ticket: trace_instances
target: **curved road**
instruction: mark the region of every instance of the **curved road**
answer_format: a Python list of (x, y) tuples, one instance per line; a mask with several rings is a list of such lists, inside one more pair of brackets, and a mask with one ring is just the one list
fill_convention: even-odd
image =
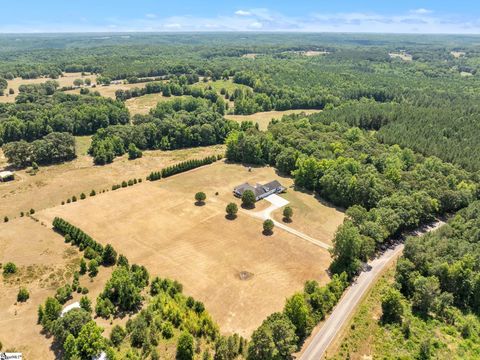
[[(328, 347), (332, 342), (351, 316), (367, 291), (378, 277), (378, 276), (392, 260), (401, 254), (404, 244), (400, 244), (395, 247), (384, 252), (380, 257), (376, 258), (369, 263), (366, 270), (361, 273), (353, 284), (349, 287), (340, 300), (333, 311), (316, 334), (311, 338), (303, 352), (298, 359), (303, 360), (319, 360), (323, 358)], [(442, 221), (438, 221), (429, 227), (423, 230), (418, 230), (413, 234), (418, 236), (436, 229), (444, 224)]]

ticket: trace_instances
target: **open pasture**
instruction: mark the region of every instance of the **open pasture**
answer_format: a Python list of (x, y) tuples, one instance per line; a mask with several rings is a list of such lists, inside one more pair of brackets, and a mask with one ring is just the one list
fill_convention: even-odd
[[(252, 331), (271, 313), (282, 309), (285, 298), (302, 289), (304, 282), (309, 279), (317, 279), (321, 284), (329, 281), (326, 271), (331, 258), (327, 251), (281, 229), (276, 229), (271, 236), (262, 235), (262, 222), (240, 211), (236, 220), (226, 220), (224, 207), (231, 201), (240, 205), (240, 201), (233, 197), (232, 190), (236, 185), (247, 181), (253, 184), (278, 179), (289, 188), (292, 184), (292, 179), (279, 177), (272, 168), (255, 168), (250, 172), (246, 167), (221, 162), (156, 182), (149, 182), (105, 194), (76, 203), (47, 209), (37, 214), (41, 221), (50, 224), (55, 216), (59, 216), (79, 227), (103, 244), (110, 243), (133, 262), (145, 265), (153, 276), (167, 277), (179, 280), (184, 286), (184, 292), (202, 300), (224, 333), (237, 332), (244, 336), (250, 336)], [(343, 214), (315, 200), (315, 211), (321, 214), (327, 212), (335, 224), (343, 218)], [(198, 191), (204, 191), (208, 197), (204, 206), (195, 205), (194, 195)], [(322, 230), (320, 226), (315, 233), (324, 232), (324, 238), (333, 237), (333, 231), (326, 227)], [(311, 229), (319, 225), (312, 221)], [(257, 208), (263, 208), (261, 201)]]
[[(0, 103), (10, 102), (14, 102), (16, 97), (18, 94), (18, 89), (20, 85), (38, 84), (48, 82), (46, 81), (52, 80), (57, 81), (61, 87), (66, 86), (73, 86), (74, 79), (84, 79), (88, 78), (92, 80), (92, 83), (95, 83), (97, 75), (93, 74), (82, 75), (81, 73), (65, 73), (57, 79), (44, 78), (28, 79), (16, 78), (12, 80), (7, 81), (8, 85), (4, 96), (0, 96)], [(8, 92), (11, 87), (14, 91), (14, 95), (8, 95)], [(79, 89), (72, 91), (79, 93)]]
[(259, 124), (259, 130), (266, 130), (269, 124), (272, 119), (281, 119), (285, 115), (296, 114), (303, 113), (307, 115), (321, 111), (322, 110), (306, 109), (298, 109), (294, 110), (276, 111), (260, 112), (249, 115), (224, 115), (227, 119), (239, 122), (247, 121), (251, 121)]
[[(36, 175), (32, 175), (25, 170), (15, 171), (15, 181), (0, 183), (0, 218), (7, 216), (11, 219), (18, 217), (21, 211), (25, 212), (32, 208), (36, 210), (59, 205), (74, 195), (78, 198), (82, 192), (88, 196), (92, 188), (98, 193), (103, 190), (111, 189), (111, 185), (135, 178), (144, 178), (152, 171), (175, 163), (194, 158), (203, 158), (210, 155), (224, 153), (223, 145), (166, 151), (155, 150), (151, 151), (144, 151), (142, 159), (129, 160), (127, 155), (115, 159), (113, 163), (103, 166), (95, 166), (91, 157), (85, 154), (91, 141), (89, 137), (78, 137), (76, 142), (78, 158), (72, 161), (40, 168)], [(0, 149), (0, 170), (8, 165)]]

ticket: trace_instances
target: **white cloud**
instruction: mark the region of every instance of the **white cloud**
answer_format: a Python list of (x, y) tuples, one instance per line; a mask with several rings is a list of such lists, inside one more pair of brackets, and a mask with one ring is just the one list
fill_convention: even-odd
[(428, 14), (432, 13), (434, 11), (424, 8), (420, 8), (416, 9), (409, 11), (413, 14), (417, 14), (421, 15)]
[(244, 10), (237, 10), (235, 13), (235, 15), (242, 16), (250, 16), (251, 14), (251, 12)]
[(304, 14), (298, 17), (288, 15), (265, 8), (240, 9), (234, 14), (228, 15), (206, 16), (176, 16), (166, 17), (145, 15), (141, 18), (128, 20), (111, 17), (105, 19), (103, 24), (79, 21), (75, 22), (60, 19), (57, 23), (46, 24), (42, 23), (21, 23), (9, 24), (3, 21), (0, 25), (0, 32), (76, 32), (89, 31), (93, 32), (110, 31), (134, 31), (138, 32), (145, 31), (155, 32), (170, 31), (259, 31), (328, 32), (365, 32), (388, 33), (441, 33), (480, 34), (480, 20), (474, 17), (449, 15), (440, 15), (426, 9), (417, 9), (393, 15), (387, 15), (376, 13), (359, 12), (341, 13), (316, 13)]
[(251, 28), (257, 29), (261, 29), (263, 26), (264, 25), (260, 22), (256, 21), (254, 23), (253, 21), (250, 25)]

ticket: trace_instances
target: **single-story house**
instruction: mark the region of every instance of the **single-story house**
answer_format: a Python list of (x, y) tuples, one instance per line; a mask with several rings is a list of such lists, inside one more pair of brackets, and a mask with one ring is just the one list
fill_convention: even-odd
[(277, 194), (282, 192), (286, 190), (286, 188), (280, 184), (280, 182), (276, 180), (270, 182), (263, 185), (261, 184), (257, 184), (253, 186), (248, 183), (242, 184), (234, 188), (234, 195), (238, 197), (242, 197), (243, 193), (247, 190), (251, 190), (255, 195), (256, 201), (260, 200), (272, 194)]
[(0, 171), (0, 182), (4, 182), (14, 180), (14, 173), (10, 171)]

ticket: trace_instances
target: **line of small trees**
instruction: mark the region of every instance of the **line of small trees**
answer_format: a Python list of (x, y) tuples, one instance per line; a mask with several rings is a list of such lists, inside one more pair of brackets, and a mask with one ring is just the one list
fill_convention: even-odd
[(125, 188), (128, 186), (132, 186), (143, 181), (142, 180), (141, 178), (136, 179), (135, 177), (134, 179), (130, 179), (127, 181), (123, 180), (121, 184), (116, 184), (112, 185), (112, 190), (116, 190), (120, 188)]
[(152, 181), (160, 180), (161, 178), (165, 178), (173, 175), (187, 171), (206, 165), (211, 164), (218, 160), (222, 159), (223, 155), (213, 155), (200, 159), (194, 159), (186, 161), (164, 168), (160, 171), (152, 172), (147, 176), (147, 180)]
[(79, 247), (82, 251), (88, 247), (89, 247), (98, 253), (102, 255), (104, 250), (102, 245), (96, 241), (90, 236), (80, 229), (71, 224), (65, 220), (56, 216), (53, 221), (53, 225), (54, 229), (66, 237), (68, 235), (71, 243)]

